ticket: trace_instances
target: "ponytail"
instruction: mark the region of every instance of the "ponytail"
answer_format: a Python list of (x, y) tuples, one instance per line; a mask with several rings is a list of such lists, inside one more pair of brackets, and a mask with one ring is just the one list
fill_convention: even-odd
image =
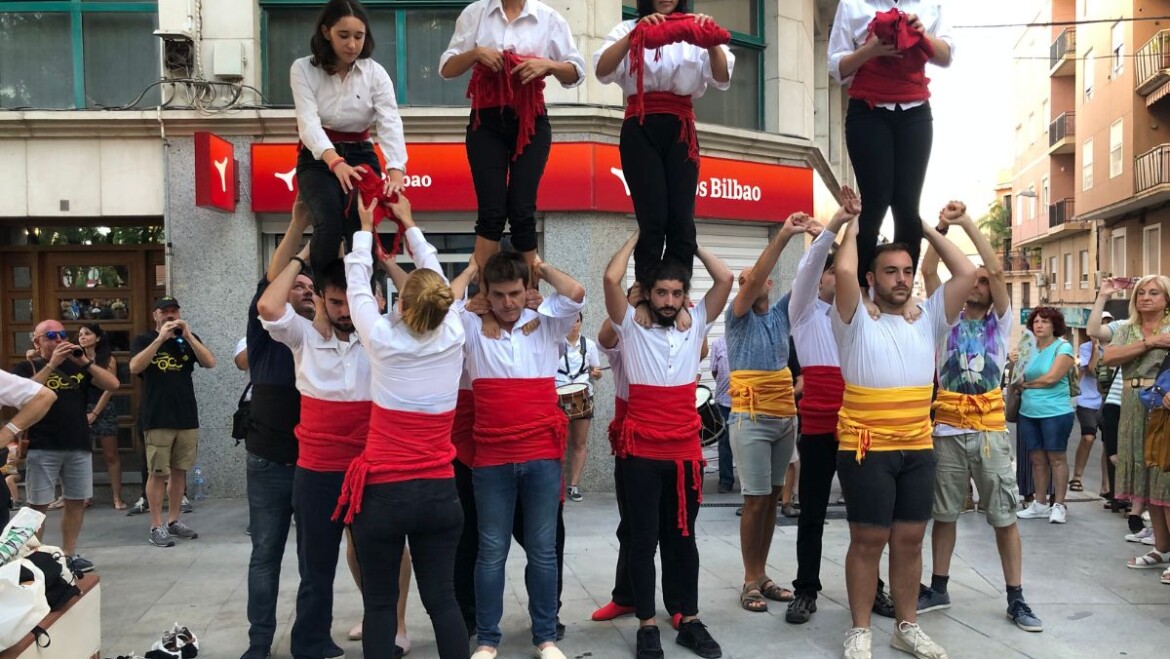
[(420, 268), (410, 273), (401, 293), (402, 311), (402, 319), (409, 330), (417, 335), (429, 333), (441, 325), (448, 311), (454, 302), (454, 296), (449, 286), (445, 283), (440, 275), (432, 270)]

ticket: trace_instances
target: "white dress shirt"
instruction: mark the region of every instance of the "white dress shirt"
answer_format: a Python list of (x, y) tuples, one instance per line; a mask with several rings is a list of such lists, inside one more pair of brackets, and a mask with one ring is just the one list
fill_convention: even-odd
[[(840, 0), (832, 27), (828, 47), (828, 68), (830, 76), (843, 86), (847, 86), (853, 81), (853, 75), (843, 78), (841, 74), (841, 59), (855, 51), (866, 42), (868, 35), (868, 26), (877, 14), (895, 7), (907, 14), (916, 14), (926, 30), (927, 34), (948, 44), (953, 55), (955, 47), (949, 24), (945, 22), (942, 9), (943, 3), (938, 1), (919, 0)], [(893, 111), (899, 104), (904, 110), (923, 105), (923, 101), (896, 104), (885, 103), (876, 105)]]
[[(682, 96), (698, 98), (704, 95), (709, 85), (721, 91), (728, 91), (734, 69), (735, 57), (726, 45), (721, 46), (726, 57), (729, 77), (725, 83), (714, 79), (711, 71), (710, 55), (706, 49), (689, 43), (679, 42), (656, 49), (645, 49), (643, 72), (643, 86), (645, 92), (667, 92)], [(598, 75), (598, 80), (604, 84), (617, 83), (627, 97), (637, 94), (637, 78), (629, 71), (629, 56), (622, 58), (617, 68), (607, 76)], [(630, 33), (636, 24), (637, 20), (627, 20), (615, 27), (606, 37), (601, 47), (593, 54), (593, 63), (595, 70), (602, 54), (615, 43)]]
[(501, 51), (510, 50), (521, 56), (538, 57), (572, 64), (577, 71), (577, 81), (561, 85), (567, 89), (581, 84), (585, 78), (585, 61), (577, 48), (567, 22), (558, 12), (539, 0), (527, 0), (518, 16), (511, 23), (506, 19), (501, 0), (479, 0), (467, 6), (459, 16), (448, 48), (441, 56), (439, 64), (441, 71), (449, 59), (481, 46)]
[(648, 329), (636, 324), (634, 307), (629, 305), (623, 322), (615, 328), (622, 340), (624, 368), (629, 384), (669, 387), (695, 383), (699, 372), (700, 356), (704, 339), (714, 323), (698, 322), (708, 317), (704, 298), (690, 310), (693, 324), (685, 333), (673, 327), (661, 327), (656, 325)]
[[(464, 328), (460, 316), (460, 307), (450, 309), (439, 327), (424, 336), (415, 335), (404, 323), (398, 310), (394, 309), (385, 317), (381, 315), (370, 285), (373, 261), (371, 251), (373, 238), (371, 232), (359, 231), (354, 234), (352, 252), (345, 257), (348, 299), (351, 316), (359, 334), (364, 338), (372, 375), (371, 393), (373, 402), (381, 408), (433, 414), (447, 412), (455, 408), (463, 365)], [(417, 267), (429, 269), (442, 275), (436, 249), (426, 241), (420, 228), (412, 227), (405, 232), (407, 241)]]
[(296, 367), (296, 386), (302, 395), (326, 401), (346, 402), (369, 401), (371, 376), (369, 360), (356, 332), (351, 334), (348, 342), (340, 341), (333, 333), (329, 339), (323, 338), (311, 321), (297, 314), (291, 304), (286, 304), (284, 316), (276, 321), (260, 320), (273, 339), (289, 347)]
[(819, 298), (819, 285), (826, 258), (837, 236), (826, 229), (815, 239), (800, 260), (792, 285), (789, 302), (789, 315), (792, 335), (801, 366), (821, 366), (840, 367), (840, 359), (830, 320), (831, 305)]
[(616, 397), (628, 401), (629, 393), (629, 384), (625, 374), (623, 359), (622, 342), (619, 336), (618, 342), (611, 348), (607, 348), (599, 345), (600, 352), (605, 355), (610, 366), (610, 370), (613, 378)]
[[(466, 334), (465, 351), (467, 372), (472, 382), (482, 378), (494, 379), (511, 378), (554, 378), (560, 357), (558, 346), (573, 325), (584, 306), (584, 300), (578, 303), (553, 291), (542, 303), (537, 311), (525, 308), (511, 331), (501, 330), (500, 339), (490, 339), (482, 335), (482, 320), (475, 313), (463, 313), (462, 318)], [(528, 336), (520, 328), (538, 316), (541, 320), (540, 327)]]
[(19, 409), (25, 405), (37, 395), (44, 386), (31, 379), (14, 375), (5, 371), (0, 371), (0, 407), (11, 407)]
[(835, 305), (830, 315), (841, 358), (842, 377), (846, 383), (871, 388), (893, 388), (932, 385), (935, 379), (935, 361), (936, 349), (954, 325), (947, 322), (945, 306), (945, 286), (940, 286), (930, 298), (920, 306), (923, 314), (913, 323), (908, 323), (902, 315), (881, 314), (878, 320), (871, 319), (864, 303), (859, 299), (850, 324), (843, 322)]
[(322, 128), (343, 132), (362, 132), (373, 126), (388, 169), (405, 170), (407, 156), (402, 121), (399, 114), (394, 86), (386, 70), (373, 59), (359, 59), (343, 81), (339, 74), (329, 75), (322, 68), (311, 65), (309, 56), (294, 60), (289, 73), (295, 106), (299, 138), (317, 160), (321, 159), (323, 153), (334, 146)]
[[(560, 348), (561, 354), (556, 375), (556, 383), (558, 387), (568, 384), (586, 384), (588, 394), (593, 396), (594, 390), (593, 379), (590, 375), (591, 369), (601, 367), (597, 344), (592, 340), (582, 336), (578, 341), (570, 344), (566, 339), (562, 340)], [(580, 342), (582, 338), (585, 343), (585, 355), (581, 353)]]
[[(237, 343), (234, 351), (233, 358), (238, 357), (239, 355), (247, 350), (247, 337), (242, 337)], [(247, 387), (243, 400), (246, 402), (250, 401), (252, 393), (250, 387)], [(246, 379), (250, 381), (250, 370), (245, 367), (244, 372)]]

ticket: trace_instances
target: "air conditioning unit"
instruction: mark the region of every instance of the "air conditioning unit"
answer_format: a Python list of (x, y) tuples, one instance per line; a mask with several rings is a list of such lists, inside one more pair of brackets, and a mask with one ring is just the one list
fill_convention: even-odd
[(1042, 290), (1046, 288), (1049, 284), (1047, 276), (1043, 273), (1035, 273), (1035, 284), (1037, 288)]
[(192, 41), (194, 36), (194, 0), (158, 0), (158, 28), (153, 32), (157, 36), (168, 41)]
[(1041, 303), (1048, 303), (1050, 299), (1050, 295), (1048, 287), (1043, 287), (1039, 289), (1039, 298)]
[(1105, 279), (1111, 278), (1112, 273), (1103, 271), (1096, 271), (1094, 274), (1094, 288), (1099, 289), (1102, 285)]

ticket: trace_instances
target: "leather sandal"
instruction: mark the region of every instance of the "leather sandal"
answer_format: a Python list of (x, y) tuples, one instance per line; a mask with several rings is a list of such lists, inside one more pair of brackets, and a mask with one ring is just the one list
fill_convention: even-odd
[(744, 584), (743, 588), (740, 595), (740, 604), (743, 609), (750, 612), (768, 612), (768, 604), (758, 584)]

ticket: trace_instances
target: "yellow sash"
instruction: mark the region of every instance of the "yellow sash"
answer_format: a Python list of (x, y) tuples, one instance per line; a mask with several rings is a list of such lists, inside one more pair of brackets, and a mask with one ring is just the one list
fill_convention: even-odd
[(846, 383), (838, 425), (839, 450), (853, 450), (859, 465), (869, 451), (927, 450), (933, 448), (932, 429), (929, 416), (933, 389), (932, 385), (892, 388), (869, 388)]
[(940, 389), (933, 405), (936, 424), (945, 424), (956, 428), (987, 432), (1007, 431), (1004, 413), (1004, 402), (1001, 389), (995, 388), (983, 394), (974, 395), (960, 394)]
[(748, 413), (753, 421), (758, 413), (782, 418), (795, 416), (797, 412), (795, 404), (793, 381), (790, 371), (787, 367), (779, 371), (737, 370), (731, 372), (729, 393), (732, 412)]

